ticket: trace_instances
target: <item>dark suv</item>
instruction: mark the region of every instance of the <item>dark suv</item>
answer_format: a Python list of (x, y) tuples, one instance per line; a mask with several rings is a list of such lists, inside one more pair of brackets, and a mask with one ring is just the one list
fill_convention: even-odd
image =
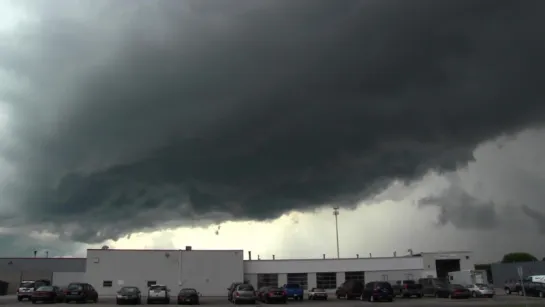
[(78, 302), (82, 302), (84, 303), (90, 301), (97, 303), (98, 301), (98, 294), (94, 287), (87, 283), (81, 283), (70, 283), (66, 289), (66, 295), (65, 302), (68, 303), (72, 301)]
[(390, 283), (386, 282), (374, 281), (375, 282), (370, 282), (365, 285), (362, 296), (360, 297), (361, 301), (366, 299), (371, 302), (378, 301), (387, 301), (392, 302), (395, 296), (393, 289)]

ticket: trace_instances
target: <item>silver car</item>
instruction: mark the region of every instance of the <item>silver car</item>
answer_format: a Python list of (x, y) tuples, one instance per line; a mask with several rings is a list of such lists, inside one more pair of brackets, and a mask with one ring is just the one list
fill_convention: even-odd
[(495, 294), (495, 290), (491, 286), (484, 284), (474, 284), (467, 286), (467, 288), (473, 297), (487, 297), (492, 298)]
[(236, 287), (232, 296), (232, 302), (236, 304), (244, 302), (245, 303), (255, 304), (257, 299), (256, 293), (255, 290), (252, 285), (248, 284), (241, 284), (237, 286)]
[(147, 304), (151, 304), (157, 302), (165, 304), (169, 304), (170, 302), (170, 289), (169, 289), (164, 285), (156, 285), (149, 286), (147, 300)]

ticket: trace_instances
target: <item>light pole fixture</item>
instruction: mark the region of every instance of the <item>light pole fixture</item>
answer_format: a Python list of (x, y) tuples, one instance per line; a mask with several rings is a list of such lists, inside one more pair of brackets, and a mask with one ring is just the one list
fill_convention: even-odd
[(333, 208), (333, 214), (335, 217), (335, 222), (336, 238), (337, 256), (337, 258), (340, 258), (339, 243), (338, 223), (339, 208), (338, 206)]

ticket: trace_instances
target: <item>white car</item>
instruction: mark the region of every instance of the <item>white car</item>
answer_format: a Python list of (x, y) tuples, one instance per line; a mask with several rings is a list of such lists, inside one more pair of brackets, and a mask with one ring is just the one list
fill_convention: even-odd
[(325, 289), (319, 288), (313, 288), (309, 291), (308, 295), (308, 299), (311, 300), (327, 300), (328, 298), (327, 291), (326, 293)]
[(491, 298), (495, 295), (495, 291), (494, 288), (488, 285), (484, 284), (475, 284), (467, 286), (467, 288), (470, 292), (473, 298), (474, 297), (487, 297)]
[(148, 292), (147, 300), (147, 304), (150, 304), (159, 302), (165, 304), (169, 304), (170, 302), (170, 289), (169, 289), (164, 285), (160, 285), (156, 284), (149, 287)]

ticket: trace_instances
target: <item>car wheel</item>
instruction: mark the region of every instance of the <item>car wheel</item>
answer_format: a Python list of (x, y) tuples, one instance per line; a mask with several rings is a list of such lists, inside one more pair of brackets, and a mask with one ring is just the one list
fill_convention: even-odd
[(374, 302), (375, 300), (373, 295), (370, 295), (369, 300), (369, 302)]
[(19, 301), (22, 301), (22, 297), (17, 297), (18, 302)]
[(473, 290), (471, 294), (472, 296), (472, 297), (476, 298), (477, 297), (477, 293), (474, 291)]
[(361, 302), (362, 301), (364, 300), (364, 295), (363, 294), (361, 295), (360, 296), (359, 298)]
[(436, 293), (434, 294), (435, 298), (440, 298), (440, 297), (439, 293)]
[(510, 288), (505, 288), (504, 291), (505, 289), (505, 294), (510, 295), (511, 293), (511, 292)]
[(36, 304), (36, 300), (32, 300), (32, 302), (31, 300), (32, 304)]
[(538, 296), (541, 298), (545, 297), (544, 296), (544, 293), (543, 292), (539, 292)]
[(451, 299), (452, 299), (452, 296), (449, 292), (448, 298)]

